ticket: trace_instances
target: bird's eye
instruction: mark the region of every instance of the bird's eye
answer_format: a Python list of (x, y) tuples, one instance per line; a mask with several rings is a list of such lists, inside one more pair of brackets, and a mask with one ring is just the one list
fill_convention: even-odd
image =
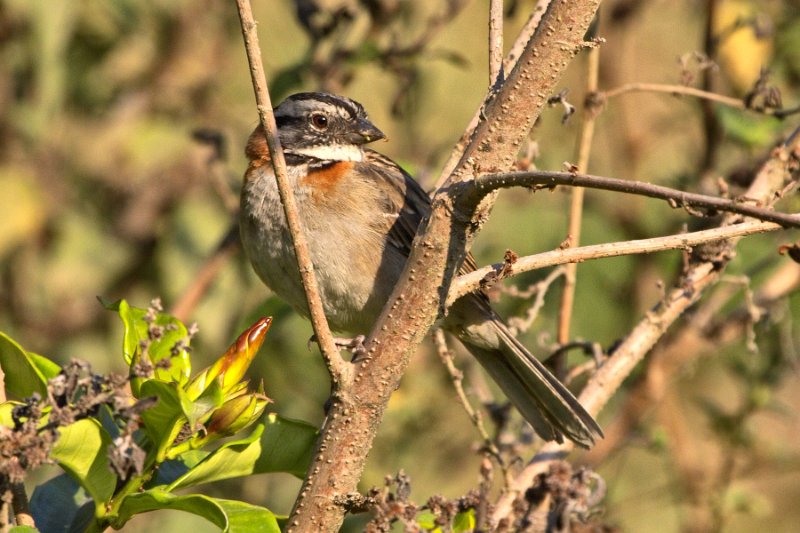
[(327, 128), (328, 124), (328, 118), (323, 114), (319, 113), (315, 113), (310, 116), (310, 120), (312, 125), (318, 129), (323, 130)]

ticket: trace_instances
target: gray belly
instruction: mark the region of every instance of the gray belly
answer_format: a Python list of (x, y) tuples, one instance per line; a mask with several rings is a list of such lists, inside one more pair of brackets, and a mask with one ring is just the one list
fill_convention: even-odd
[[(312, 206), (310, 197), (301, 189), (297, 189), (296, 196), (326, 314), (332, 329), (357, 334), (366, 334), (378, 316), (403, 268), (405, 260), (395, 249), (385, 247), (383, 237), (370, 228), (363, 206), (335, 204), (336, 212), (324, 212), (325, 207)], [(272, 178), (248, 180), (243, 191), (240, 230), (244, 249), (257, 274), (270, 289), (304, 316), (308, 316), (307, 306), (287, 226)]]

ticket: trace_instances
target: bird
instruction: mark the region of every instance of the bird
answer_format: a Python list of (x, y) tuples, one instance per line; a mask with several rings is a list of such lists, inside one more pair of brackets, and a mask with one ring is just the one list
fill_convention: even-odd
[[(431, 199), (418, 183), (394, 161), (365, 145), (386, 137), (370, 120), (363, 105), (347, 97), (321, 92), (300, 92), (287, 97), (273, 111), (291, 185), (317, 279), (325, 314), (331, 328), (336, 332), (369, 333), (403, 271), (419, 224), (431, 211)], [(600, 426), (563, 384), (518, 341), (491, 306), (487, 296), (479, 290), (455, 301), (441, 322), (442, 328), (458, 337), (543, 440), (563, 442), (564, 437), (587, 449), (603, 436)], [(243, 249), (258, 276), (270, 290), (306, 318), (309, 314), (292, 242), (278, 192), (263, 128), (259, 124), (249, 138), (244, 151), (249, 161), (241, 193), (240, 234)], [(477, 268), (473, 257), (468, 255), (460, 271), (467, 272)]]

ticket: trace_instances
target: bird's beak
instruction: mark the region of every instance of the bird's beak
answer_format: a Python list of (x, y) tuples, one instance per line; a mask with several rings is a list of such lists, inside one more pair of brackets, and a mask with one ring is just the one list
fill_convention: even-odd
[(385, 138), (385, 134), (370, 122), (362, 119), (359, 122), (354, 132), (348, 134), (347, 140), (356, 144), (367, 144)]

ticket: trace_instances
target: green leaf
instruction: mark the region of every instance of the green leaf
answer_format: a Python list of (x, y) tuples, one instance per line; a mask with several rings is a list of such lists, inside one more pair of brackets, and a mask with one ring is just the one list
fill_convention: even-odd
[(47, 381), (57, 376), (62, 372), (62, 368), (57, 364), (46, 357), (29, 351), (28, 350), (27, 354), (31, 361)]
[(121, 433), (120, 428), (115, 421), (114, 416), (115, 416), (108, 404), (102, 404), (98, 409), (93, 418), (97, 420), (113, 441), (119, 437)]
[(228, 518), (230, 533), (280, 533), (280, 529), (276, 517), (272, 512), (265, 508), (239, 501), (219, 499), (215, 500), (224, 510)]
[(144, 423), (144, 431), (157, 448), (157, 458), (162, 458), (164, 453), (173, 442), (185, 421), (185, 417), (177, 386), (173, 383), (166, 383), (162, 381), (152, 379), (144, 382), (141, 386), (141, 397), (147, 397), (154, 396), (158, 398), (158, 404), (142, 412), (142, 419)]
[(261, 453), (261, 443), (259, 439), (265, 427), (260, 423), (247, 438), (227, 443), (208, 455), (205, 459), (176, 480), (167, 489), (171, 491), (180, 488), (235, 477), (245, 476), (254, 473), (254, 467)]
[(109, 467), (108, 458), (108, 447), (111, 443), (111, 438), (98, 422), (93, 419), (84, 419), (59, 429), (59, 436), (51, 450), (50, 456), (68, 473), (76, 479), (80, 484), (92, 497), (99, 506), (110, 499), (116, 486), (117, 478)]
[(121, 502), (118, 513), (112, 524), (115, 529), (119, 529), (136, 514), (165, 509), (185, 511), (205, 518), (224, 531), (228, 530), (228, 520), (223, 508), (210, 497), (196, 494), (179, 496), (157, 488), (128, 495)]
[(165, 509), (185, 511), (205, 518), (227, 533), (280, 533), (275, 515), (268, 509), (237, 501), (212, 498), (197, 494), (178, 496), (162, 489), (152, 489), (147, 491), (126, 496), (121, 504), (117, 518), (113, 524), (113, 528), (120, 528), (135, 514)]
[(311, 461), (315, 444), (318, 436), (318, 431), (316, 427), (306, 422), (281, 417), (274, 413), (269, 413), (265, 418), (265, 429), (260, 438), (263, 451), (255, 466), (255, 473), (278, 472), (284, 472), (292, 474), (302, 479), (305, 475)]
[[(164, 359), (169, 359), (170, 363), (168, 368), (156, 368), (154, 372), (157, 379), (185, 384), (188, 380), (191, 373), (191, 365), (188, 350), (181, 350), (176, 354), (171, 353), (175, 344), (188, 336), (187, 330), (184, 324), (176, 318), (164, 313), (158, 313), (153, 325), (162, 329), (162, 336), (151, 341), (147, 352), (151, 363), (155, 364)], [(130, 306), (125, 300), (121, 300), (105, 307), (117, 311), (124, 324), (123, 349), (123, 354), (125, 361), (129, 365), (136, 362), (139, 355), (141, 342), (147, 339), (149, 324), (144, 320), (147, 310)]]
[(473, 531), (476, 527), (475, 514), (475, 509), (469, 509), (466, 511), (456, 514), (453, 521), (453, 533), (464, 533)]
[(223, 405), (224, 401), (222, 389), (219, 380), (215, 378), (196, 400), (191, 400), (189, 396), (181, 389), (178, 391), (182, 409), (185, 416), (191, 427), (195, 428), (199, 422), (205, 422), (212, 412)]
[(426, 510), (419, 513), (418, 514), (416, 519), (419, 526), (426, 530), (432, 530), (436, 528), (435, 519), (435, 515), (431, 512)]
[[(475, 526), (475, 518), (473, 509), (456, 514), (453, 520), (452, 528), (453, 533), (466, 533), (474, 530)], [(418, 513), (416, 519), (419, 526), (423, 529), (432, 533), (440, 533), (444, 530), (436, 524), (436, 515), (427, 509)], [(445, 529), (450, 531), (451, 529)]]
[(39, 530), (37, 528), (29, 526), (13, 526), (9, 531), (9, 533), (39, 533)]
[(38, 528), (45, 533), (67, 533), (71, 531), (84, 531), (94, 518), (94, 505), (91, 499), (81, 487), (75, 479), (65, 472), (35, 487), (30, 502), (31, 514)]
[(210, 454), (202, 461), (170, 485), (171, 490), (183, 487), (254, 474), (273, 472), (287, 472), (301, 478), (304, 476), (312, 457), (313, 448), (317, 437), (317, 428), (304, 422), (282, 418), (271, 412), (262, 424), (257, 425), (252, 433), (247, 438), (225, 444)]
[(164, 485), (169, 485), (179, 478), (184, 475), (210, 455), (211, 452), (204, 450), (189, 450), (180, 454), (177, 458), (168, 460), (164, 462), (159, 466), (155, 478), (145, 486), (149, 488)]
[(13, 428), (15, 424), (12, 417), (12, 412), (14, 408), (19, 405), (24, 405), (20, 402), (8, 401), (0, 404), (0, 426), (4, 426), (9, 428)]
[(33, 357), (28, 353), (17, 343), (4, 333), (0, 332), (0, 366), (5, 374), (4, 382), (7, 394), (18, 399), (29, 397), (34, 393), (38, 393), (43, 397), (47, 397), (47, 377), (40, 369), (38, 364), (40, 355)]
[(112, 303), (103, 303), (104, 307), (109, 310), (116, 311), (122, 320), (124, 328), (123, 339), (123, 356), (126, 363), (130, 365), (139, 350), (139, 344), (143, 334), (146, 338), (146, 323), (143, 331), (139, 326), (145, 313), (141, 310), (137, 308), (131, 308), (129, 304), (124, 300), (120, 300)]

